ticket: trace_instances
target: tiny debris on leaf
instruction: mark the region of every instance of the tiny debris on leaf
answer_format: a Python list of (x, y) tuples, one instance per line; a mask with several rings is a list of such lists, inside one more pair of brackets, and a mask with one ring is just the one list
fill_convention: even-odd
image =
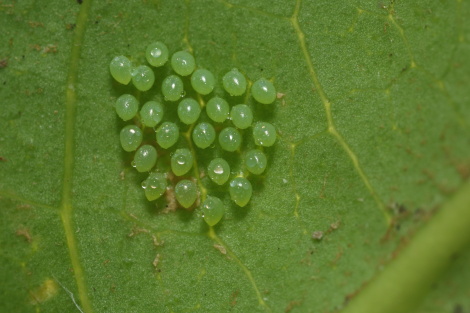
[(155, 258), (152, 263), (155, 268), (157, 268), (158, 265), (160, 261), (160, 254), (157, 254)]
[(131, 233), (128, 234), (128, 237), (132, 237), (141, 233), (148, 233), (150, 232), (146, 229), (141, 228), (137, 227), (134, 227), (131, 232)]
[(16, 230), (16, 234), (17, 236), (21, 236), (25, 238), (28, 243), (31, 243), (32, 239), (32, 238), (28, 230), (28, 229), (22, 227)]
[(336, 230), (338, 229), (340, 225), (340, 221), (337, 221), (335, 222), (330, 225), (330, 229), (332, 230)]
[(8, 65), (8, 59), (4, 59), (0, 60), (0, 68), (6, 68)]
[(214, 244), (213, 247), (220, 251), (223, 255), (226, 255), (227, 253), (226, 248), (223, 246), (218, 244)]
[(323, 238), (323, 231), (314, 231), (312, 234), (312, 238), (319, 241), (320, 240)]
[(163, 240), (159, 242), (156, 236), (152, 234), (153, 243), (155, 247), (163, 246), (164, 242)]

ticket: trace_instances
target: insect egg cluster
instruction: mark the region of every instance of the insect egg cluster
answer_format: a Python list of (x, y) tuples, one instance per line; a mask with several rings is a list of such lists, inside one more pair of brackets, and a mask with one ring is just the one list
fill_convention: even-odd
[[(110, 71), (113, 78), (119, 83), (124, 85), (133, 84), (132, 94), (124, 94), (118, 97), (114, 105), (116, 112), (121, 119), (129, 123), (120, 130), (120, 138), (121, 146), (125, 151), (134, 153), (132, 165), (138, 172), (148, 173), (148, 177), (141, 183), (148, 201), (153, 201), (161, 197), (166, 193), (173, 196), (181, 207), (188, 208), (198, 205), (208, 226), (212, 226), (218, 223), (224, 215), (225, 208), (224, 201), (212, 194), (208, 194), (208, 190), (223, 190), (237, 206), (244, 207), (249, 203), (252, 195), (252, 184), (249, 179), (251, 175), (260, 175), (265, 172), (268, 161), (264, 149), (274, 145), (277, 136), (275, 127), (270, 123), (256, 120), (252, 110), (253, 105), (268, 105), (276, 100), (276, 91), (274, 85), (267, 79), (261, 78), (251, 84), (242, 72), (237, 69), (230, 70), (219, 80), (228, 96), (212, 95), (218, 79), (210, 70), (198, 67), (194, 56), (186, 51), (177, 51), (171, 55), (166, 45), (161, 42), (155, 42), (147, 46), (145, 53), (146, 64), (137, 64), (125, 56), (117, 56), (110, 62)], [(252, 105), (246, 103), (230, 105), (234, 98), (247, 94), (249, 90), (256, 103)], [(145, 103), (141, 103), (148, 90), (157, 95)], [(242, 141), (250, 137), (250, 142), (244, 145)], [(156, 87), (155, 80), (161, 81), (161, 85)], [(203, 155), (205, 159), (196, 159), (199, 154)], [(230, 154), (236, 154), (242, 157), (230, 157)], [(203, 172), (207, 178), (202, 180)], [(204, 168), (200, 164), (208, 164)], [(229, 163), (236, 160), (237, 164)]]

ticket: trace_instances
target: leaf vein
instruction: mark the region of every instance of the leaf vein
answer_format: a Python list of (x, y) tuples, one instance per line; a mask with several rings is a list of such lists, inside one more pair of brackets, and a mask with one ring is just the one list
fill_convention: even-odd
[(369, 181), (360, 164), (357, 156), (347, 143), (343, 136), (336, 130), (333, 119), (331, 109), (331, 103), (327, 97), (317, 77), (311, 56), (309, 54), (306, 44), (305, 35), (300, 26), (298, 18), (300, 12), (301, 0), (297, 0), (295, 8), (290, 20), (291, 23), (298, 38), (301, 50), (308, 68), (309, 74), (320, 97), (324, 107), (326, 115), (328, 127), (328, 131), (340, 144), (343, 149), (351, 160), (355, 169), (366, 187), (380, 209), (383, 213), (386, 220), (387, 224), (391, 224), (391, 218), (387, 212), (383, 203), (376, 193)]
[(72, 199), (72, 181), (73, 177), (74, 143), (75, 115), (77, 104), (77, 98), (76, 87), (78, 76), (79, 64), (81, 49), (83, 42), (86, 25), (91, 6), (92, 0), (86, 0), (81, 6), (77, 20), (75, 33), (73, 38), (70, 63), (66, 83), (66, 95), (65, 104), (66, 108), (65, 135), (65, 147), (64, 170), (61, 209), (60, 213), (75, 279), (77, 284), (78, 294), (84, 312), (89, 313), (93, 312), (92, 306), (89, 298), (82, 267), (80, 262), (76, 238), (72, 223), (72, 214), (73, 210)]

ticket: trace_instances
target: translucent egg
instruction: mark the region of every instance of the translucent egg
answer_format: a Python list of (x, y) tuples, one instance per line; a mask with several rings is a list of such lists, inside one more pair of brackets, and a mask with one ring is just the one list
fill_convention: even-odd
[(264, 78), (261, 78), (255, 82), (251, 88), (251, 92), (254, 99), (259, 102), (263, 104), (269, 104), (273, 102), (276, 98), (277, 93), (275, 88), (273, 84), (269, 81)]
[(150, 173), (150, 174), (146, 180), (142, 182), (142, 187), (144, 188), (146, 197), (150, 202), (159, 198), (165, 193), (167, 186), (167, 180), (165, 175), (161, 173)]
[(149, 63), (153, 66), (158, 67), (162, 66), (168, 61), (169, 55), (168, 49), (166, 45), (164, 43), (160, 42), (156, 42), (151, 44), (150, 43), (147, 47), (146, 52), (146, 58)]
[(200, 94), (205, 95), (206, 95), (213, 91), (215, 84), (215, 79), (213, 74), (209, 71), (205, 69), (196, 69), (198, 70), (194, 71), (191, 77), (191, 84), (194, 90)]
[(262, 151), (256, 149), (252, 149), (254, 150), (251, 150), (246, 153), (244, 158), (245, 164), (248, 170), (252, 173), (256, 175), (263, 173), (266, 168), (267, 164), (267, 159), (265, 155)]
[(138, 90), (143, 91), (148, 91), (153, 85), (155, 81), (155, 77), (152, 69), (144, 64), (133, 69), (131, 73), (132, 73), (132, 81), (134, 85)]
[(131, 72), (131, 70), (132, 66), (130, 61), (127, 57), (123, 56), (116, 56), (111, 62), (109, 68), (110, 66), (110, 71), (113, 78), (118, 82), (122, 84), (126, 85), (130, 82), (132, 77)]
[(175, 196), (177, 200), (184, 208), (188, 208), (192, 205), (193, 205), (197, 198), (198, 194), (198, 190), (197, 186), (193, 181), (187, 180), (181, 180), (176, 184), (175, 189)]
[(189, 172), (193, 165), (193, 156), (190, 150), (186, 148), (181, 148), (183, 149), (178, 149), (172, 154), (171, 159), (171, 168), (173, 172), (176, 176), (180, 176), (184, 175)]
[(273, 125), (269, 123), (265, 122), (257, 122), (253, 128), (253, 134), (254, 140), (256, 145), (268, 147), (272, 146), (275, 142), (277, 136), (276, 131)]
[(183, 96), (184, 92), (184, 87), (183, 82), (180, 77), (179, 77), (175, 75), (170, 75), (164, 79), (161, 89), (163, 95), (166, 101), (177, 101)]
[(211, 119), (215, 122), (221, 123), (225, 121), (228, 117), (229, 113), (230, 110), (229, 105), (223, 98), (218, 97), (214, 97), (207, 102), (206, 108), (206, 112), (210, 119)]
[(196, 65), (195, 59), (194, 59), (193, 55), (186, 51), (179, 51), (175, 53), (174, 53), (171, 58), (171, 65), (174, 71), (178, 74), (182, 76), (187, 76), (191, 74), (195, 69)]
[(202, 209), (203, 217), (205, 221), (209, 226), (213, 226), (217, 224), (221, 219), (223, 216), (225, 211), (225, 207), (221, 200), (219, 198), (211, 196), (207, 196), (206, 200), (204, 201), (202, 205)]
[(143, 136), (142, 132), (139, 127), (138, 127), (134, 125), (128, 125), (123, 128), (120, 133), (120, 140), (122, 148), (127, 152), (134, 151), (139, 147), (142, 142)]
[(233, 123), (237, 128), (241, 129), (245, 129), (251, 126), (253, 121), (253, 115), (252, 111), (249, 106), (248, 106), (244, 104), (240, 104), (233, 106), (231, 111), (230, 113), (230, 117)]
[(174, 145), (178, 140), (179, 138), (179, 130), (178, 126), (174, 123), (170, 122), (165, 122), (160, 125), (156, 132), (156, 140), (160, 147), (167, 149)]
[(231, 152), (235, 151), (240, 147), (242, 140), (241, 134), (234, 128), (232, 127), (228, 127), (223, 129), (220, 133), (218, 138), (220, 146), (223, 148), (221, 149)]
[(216, 135), (216, 133), (214, 127), (210, 124), (205, 122), (201, 122), (195, 126), (192, 133), (192, 137), (193, 141), (198, 148), (204, 149), (208, 147), (214, 142)]
[(184, 124), (188, 124), (188, 125), (192, 124), (197, 121), (200, 115), (201, 111), (201, 109), (199, 103), (195, 100), (191, 98), (185, 98), (178, 104), (177, 113), (179, 118)]
[(235, 96), (239, 96), (245, 93), (247, 85), (246, 79), (244, 75), (235, 68), (225, 74), (223, 78), (223, 84), (224, 88), (230, 95)]
[(222, 185), (226, 183), (229, 178), (230, 174), (230, 167), (226, 160), (225, 160), (221, 158), (215, 158), (209, 163), (208, 168), (208, 175), (213, 182), (219, 185)]
[(116, 112), (120, 118), (126, 121), (131, 119), (134, 118), (137, 113), (139, 105), (139, 103), (137, 99), (133, 96), (129, 94), (125, 94), (123, 95), (122, 95), (116, 100), (115, 105)]
[(246, 206), (250, 200), (252, 195), (252, 186), (250, 182), (245, 178), (243, 177), (236, 177), (230, 182), (229, 191), (232, 202), (233, 201), (238, 205), (242, 207)]
[(141, 110), (140, 113), (141, 120), (144, 125), (148, 127), (154, 127), (159, 123), (160, 123), (163, 117), (164, 113), (164, 109), (162, 104), (158, 102), (154, 101), (148, 101), (143, 105)]
[(147, 172), (151, 170), (154, 166), (156, 163), (157, 158), (157, 154), (156, 150), (153, 146), (149, 145), (144, 145), (139, 148), (135, 154), (134, 159), (134, 165), (139, 172)]

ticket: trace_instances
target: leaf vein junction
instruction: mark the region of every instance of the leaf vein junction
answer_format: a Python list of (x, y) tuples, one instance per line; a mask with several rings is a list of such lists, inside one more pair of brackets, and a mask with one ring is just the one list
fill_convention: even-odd
[(306, 45), (305, 34), (300, 27), (298, 18), (301, 5), (301, 0), (297, 0), (295, 8), (290, 20), (291, 23), (297, 35), (300, 47), (308, 67), (309, 74), (317, 91), (318, 92), (324, 107), (327, 119), (328, 131), (340, 144), (343, 149), (351, 160), (355, 169), (366, 187), (383, 213), (388, 225), (391, 223), (391, 218), (385, 209), (385, 206), (374, 190), (360, 164), (357, 156), (347, 143), (341, 134), (335, 128), (331, 111), (331, 103), (328, 99), (319, 81), (314, 68), (312, 60)]

